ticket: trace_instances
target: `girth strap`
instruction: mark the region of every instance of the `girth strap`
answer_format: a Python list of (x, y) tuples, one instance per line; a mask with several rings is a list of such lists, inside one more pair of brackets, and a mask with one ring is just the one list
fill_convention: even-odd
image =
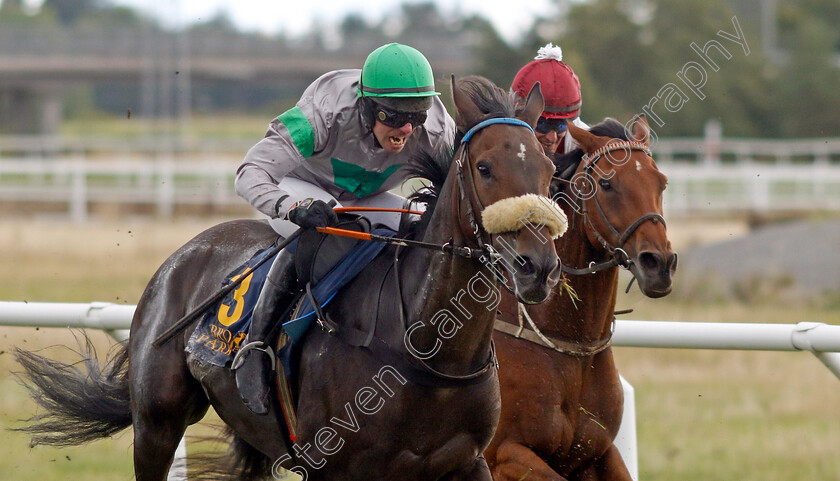
[(462, 376), (452, 376), (431, 369), (428, 365), (418, 368), (406, 357), (405, 353), (397, 351), (380, 338), (375, 337), (367, 348), (373, 356), (385, 364), (393, 367), (403, 376), (415, 384), (426, 386), (444, 388), (454, 388), (483, 383), (496, 374), (497, 364), (494, 345), (491, 341), (490, 357), (482, 368), (470, 374)]

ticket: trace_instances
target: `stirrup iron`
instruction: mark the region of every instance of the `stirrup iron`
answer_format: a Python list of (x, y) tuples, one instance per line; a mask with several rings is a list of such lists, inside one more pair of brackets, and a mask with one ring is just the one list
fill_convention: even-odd
[(272, 349), (266, 345), (265, 341), (256, 340), (246, 343), (245, 345), (241, 346), (234, 358), (231, 365), (231, 370), (235, 370), (242, 366), (245, 360), (244, 353), (253, 350), (264, 352), (269, 356), (271, 365), (271, 370), (276, 371), (276, 356)]

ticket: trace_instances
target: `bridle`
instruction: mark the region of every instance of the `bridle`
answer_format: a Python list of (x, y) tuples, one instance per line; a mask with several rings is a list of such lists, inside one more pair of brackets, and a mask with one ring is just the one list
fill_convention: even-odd
[[(653, 212), (642, 214), (631, 223), (623, 232), (619, 232), (609, 220), (595, 192), (591, 197), (603, 222), (608, 228), (612, 237), (618, 240), (612, 245), (600, 231), (596, 228), (586, 207), (586, 200), (579, 196), (581, 213), (585, 221), (602, 247), (608, 251), (610, 257), (607, 261), (599, 263), (592, 262), (588, 267), (577, 269), (562, 265), (562, 271), (568, 274), (577, 275), (593, 274), (612, 267), (622, 267), (629, 270), (633, 262), (623, 248), (627, 241), (640, 226), (648, 221), (665, 224), (665, 220), (661, 214)], [(519, 305), (519, 328), (500, 320), (495, 321), (495, 329), (517, 338), (522, 338), (564, 354), (579, 358), (592, 356), (603, 351), (611, 346), (611, 340), (615, 325), (615, 315), (609, 336), (587, 346), (545, 336), (530, 317), (524, 306)], [(643, 152), (651, 157), (650, 148), (639, 142), (612, 139), (604, 146), (582, 157), (583, 169), (587, 177), (593, 178), (592, 172), (597, 162), (611, 151), (622, 150), (629, 153), (634, 150)], [(523, 316), (528, 322), (531, 329), (526, 329), (522, 323)]]
[[(459, 189), (460, 199), (465, 205), (471, 233), (475, 236), (479, 248), (474, 248), (467, 245), (454, 245), (452, 238), (444, 244), (437, 244), (416, 240), (362, 233), (329, 227), (317, 227), (318, 231), (326, 234), (353, 237), (361, 240), (382, 242), (401, 247), (415, 247), (436, 250), (449, 254), (471, 259), (476, 259), (488, 266), (493, 266), (501, 259), (501, 255), (492, 247), (492, 241), (486, 241), (483, 234), (483, 230), (477, 219), (475, 205), (478, 211), (483, 211), (485, 207), (478, 196), (473, 176), (468, 164), (468, 150), (469, 142), (476, 133), (487, 126), (497, 124), (503, 124), (526, 127), (533, 133), (533, 128), (524, 121), (514, 118), (503, 117), (488, 119), (478, 123), (463, 135), (459, 149), (459, 154), (454, 157), (456, 165), (456, 182)], [(353, 208), (338, 208), (336, 211), (372, 211), (370, 210), (423, 214), (418, 212), (399, 209)], [(484, 233), (492, 238), (492, 234)]]
[(498, 259), (499, 255), (492, 246), (492, 242), (485, 242), (481, 227), (478, 222), (473, 207), (473, 203), (477, 206), (479, 211), (483, 211), (485, 207), (478, 196), (472, 171), (469, 167), (469, 142), (477, 132), (491, 125), (498, 124), (504, 124), (524, 127), (534, 133), (533, 129), (528, 123), (515, 118), (504, 117), (500, 118), (491, 118), (480, 122), (467, 131), (461, 140), (460, 153), (455, 159), (457, 180), (461, 201), (465, 203), (466, 209), (471, 231), (475, 236), (480, 250), (495, 259), (479, 257), (480, 260), (485, 261)]
[[(599, 200), (596, 192), (591, 197), (603, 222), (607, 227), (611, 236), (616, 240), (615, 244), (610, 243), (606, 238), (595, 226), (587, 208), (586, 199), (580, 199), (580, 210), (585, 221), (600, 244), (610, 254), (610, 259), (601, 263), (591, 263), (588, 267), (577, 269), (562, 265), (563, 272), (573, 275), (593, 274), (605, 269), (616, 266), (629, 269), (633, 262), (624, 249), (624, 246), (637, 229), (646, 222), (661, 223), (664, 227), (666, 224), (664, 218), (660, 213), (650, 212), (641, 215), (626, 227), (623, 232), (619, 232), (610, 221)], [(651, 157), (651, 151), (646, 145), (639, 142), (617, 140), (613, 139), (600, 148), (582, 157), (584, 172), (588, 178), (593, 178), (592, 172), (598, 161), (612, 151), (621, 150), (627, 152), (640, 151)]]
[[(468, 152), (469, 142), (476, 133), (487, 126), (497, 124), (503, 124), (526, 127), (533, 133), (533, 128), (525, 122), (518, 119), (505, 117), (488, 119), (478, 123), (463, 136), (460, 147), (460, 154), (455, 156), (457, 181), (459, 189), (460, 200), (464, 203), (471, 230), (475, 237), (478, 244), (478, 249), (466, 248), (466, 252), (471, 254), (463, 257), (473, 257), (471, 253), (478, 252), (478, 259), (491, 270), (497, 279), (502, 279), (502, 284), (506, 289), (511, 290), (504, 281), (504, 277), (495, 266), (502, 256), (492, 247), (492, 242), (486, 242), (473, 208), (473, 202), (481, 212), (485, 208), (478, 195), (468, 160), (469, 156)], [(413, 356), (413, 363), (417, 363), (425, 373), (437, 379), (437, 383), (447, 385), (479, 382), (492, 373), (492, 368), (498, 368), (494, 345), (491, 339), (490, 351), (488, 358), (482, 367), (471, 373), (463, 375), (446, 374), (435, 369), (418, 356)], [(399, 277), (398, 267), (400, 247), (395, 251), (393, 267), (396, 286), (401, 325), (408, 328)]]
[(505, 277), (497, 266), (502, 256), (492, 247), (492, 234), (488, 234), (491, 238), (490, 242), (485, 241), (481, 228), (477, 220), (473, 206), (474, 203), (479, 211), (483, 211), (485, 207), (478, 196), (472, 171), (469, 167), (469, 142), (479, 131), (491, 125), (502, 124), (525, 127), (535, 135), (534, 130), (529, 124), (519, 119), (507, 117), (497, 117), (484, 120), (478, 123), (466, 132), (461, 140), (460, 154), (455, 157), (457, 181), (461, 201), (465, 206), (471, 230), (476, 239), (481, 253), (478, 258), (481, 263), (489, 267), (495, 279), (511, 294), (515, 294), (514, 289), (508, 285)]

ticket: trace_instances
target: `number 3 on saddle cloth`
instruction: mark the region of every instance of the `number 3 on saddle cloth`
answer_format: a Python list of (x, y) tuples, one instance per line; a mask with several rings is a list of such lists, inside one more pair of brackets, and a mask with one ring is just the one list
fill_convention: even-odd
[[(320, 308), (328, 304), (338, 291), (378, 255), (386, 244), (381, 242), (367, 242), (349, 238), (323, 234), (308, 229), (286, 248), (295, 253), (295, 266), (301, 284), (306, 286), (293, 303), (292, 316), (287, 314), (277, 341), (277, 385), (284, 414), (293, 441), (296, 421), (293, 409), (295, 399), (290, 387), (296, 384), (298, 349), (300, 341), (311, 325), (317, 320)], [(229, 367), (249, 329), (254, 308), (272, 263), (270, 258), (247, 277), (213, 309), (206, 312), (187, 342), (186, 350), (195, 357), (217, 366)], [(256, 252), (250, 259), (225, 277), (222, 286), (235, 282), (270, 253), (270, 246)], [(368, 220), (357, 215), (339, 214), (338, 228), (367, 232), (371, 232)], [(372, 233), (393, 238), (397, 233), (388, 228), (375, 228)], [(321, 327), (330, 330), (336, 328), (327, 319), (319, 319)], [(368, 333), (356, 333), (355, 338), (369, 338)], [(310, 298), (315, 298), (316, 311)]]

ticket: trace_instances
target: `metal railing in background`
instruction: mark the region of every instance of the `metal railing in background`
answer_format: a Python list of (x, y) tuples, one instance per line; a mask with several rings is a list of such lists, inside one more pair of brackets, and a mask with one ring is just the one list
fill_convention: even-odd
[[(34, 136), (30, 137), (0, 137), (0, 202), (24, 202), (30, 207), (64, 204), (69, 218), (80, 223), (88, 219), (91, 204), (99, 203), (153, 206), (157, 216), (168, 217), (180, 206), (207, 206), (209, 210), (246, 208), (245, 202), (234, 193), (233, 182), (236, 168), (252, 143), (248, 142), (154, 138), (131, 140), (96, 139), (78, 140)], [(683, 217), (695, 214), (762, 213), (823, 211), (840, 212), (840, 139), (815, 139), (806, 141), (754, 140), (661, 139), (654, 146), (654, 155), (660, 168), (670, 179), (663, 199), (668, 217)]]

